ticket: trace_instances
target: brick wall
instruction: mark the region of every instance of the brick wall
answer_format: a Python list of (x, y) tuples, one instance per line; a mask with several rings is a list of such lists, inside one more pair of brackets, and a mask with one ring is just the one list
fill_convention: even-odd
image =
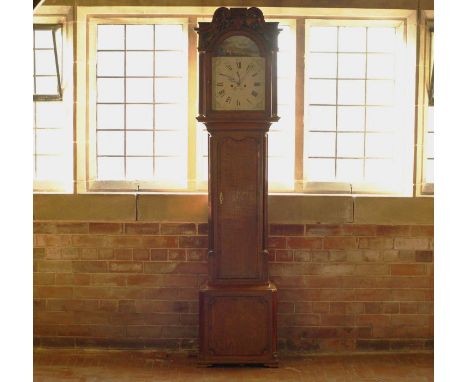
[[(34, 227), (34, 345), (51, 346), (154, 347), (178, 350), (195, 350), (197, 346), (198, 288), (207, 278), (206, 250), (207, 246), (207, 223), (135, 223), (55, 222), (35, 221)], [(433, 226), (424, 225), (299, 224), (270, 224), (270, 276), (279, 289), (279, 344), (281, 350), (330, 351), (430, 349), (433, 344)]]

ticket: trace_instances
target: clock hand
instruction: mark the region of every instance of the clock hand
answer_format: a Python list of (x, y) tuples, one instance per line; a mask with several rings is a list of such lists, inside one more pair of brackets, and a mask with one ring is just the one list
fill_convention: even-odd
[(237, 82), (234, 78), (222, 73), (220, 73), (218, 74), (227, 78), (232, 82), (238, 83)]

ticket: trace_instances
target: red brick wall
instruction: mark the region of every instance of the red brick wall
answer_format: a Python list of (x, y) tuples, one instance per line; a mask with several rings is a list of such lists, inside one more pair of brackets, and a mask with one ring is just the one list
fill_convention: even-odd
[[(44, 222), (36, 221), (34, 227), (34, 345), (50, 346), (154, 347), (179, 350), (196, 349), (198, 312), (197, 291), (207, 276), (206, 250), (207, 246), (207, 225), (191, 223), (144, 223)], [(281, 350), (328, 351), (431, 349), (433, 342), (433, 226), (330, 224), (283, 225), (271, 224), (270, 229), (270, 276), (279, 289), (279, 344)]]

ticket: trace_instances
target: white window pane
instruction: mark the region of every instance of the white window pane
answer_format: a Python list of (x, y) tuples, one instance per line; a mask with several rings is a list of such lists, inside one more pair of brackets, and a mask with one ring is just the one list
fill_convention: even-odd
[(36, 154), (60, 154), (64, 153), (67, 148), (66, 146), (67, 142), (66, 139), (66, 135), (63, 129), (37, 129), (36, 132), (35, 142)]
[(432, 133), (428, 133), (430, 134), (426, 134), (424, 145), (425, 157), (428, 158), (434, 158), (434, 134)]
[(268, 154), (271, 156), (280, 156), (284, 155), (285, 143), (284, 133), (279, 131), (270, 131), (268, 134)]
[(433, 106), (429, 106), (427, 107), (426, 120), (426, 125), (425, 127), (427, 132), (434, 132), (434, 108)]
[(56, 76), (52, 76), (50, 77), (36, 77), (36, 94), (43, 95), (54, 95), (58, 94), (58, 85), (57, 78)]
[(155, 50), (180, 50), (183, 45), (183, 38), (185, 37), (182, 29), (182, 25), (178, 24), (173, 25), (155, 25)]
[(396, 148), (394, 136), (389, 134), (373, 133), (368, 133), (366, 137), (366, 156), (373, 157), (394, 157), (395, 155)]
[(292, 97), (294, 97), (295, 91), (294, 82), (292, 79), (288, 78), (282, 78), (277, 80), (278, 94), (277, 93), (278, 99), (278, 104), (289, 104), (291, 101)]
[(285, 183), (291, 178), (292, 166), (288, 158), (282, 157), (268, 157), (268, 179), (270, 182)]
[(209, 139), (208, 132), (205, 130), (203, 130), (200, 134), (200, 155), (204, 156), (208, 156), (208, 143)]
[(390, 107), (385, 107), (371, 106), (367, 108), (367, 116), (366, 120), (367, 126), (367, 131), (390, 131), (396, 129), (396, 112), (394, 108)]
[(171, 181), (179, 183), (184, 182), (187, 176), (186, 171), (186, 163), (185, 159), (177, 157), (157, 157), (155, 164), (156, 166), (155, 175), (158, 180), (167, 181)]
[(185, 153), (186, 145), (186, 139), (182, 132), (173, 130), (171, 131), (157, 131), (155, 134), (155, 154), (158, 156), (163, 155), (163, 156), (167, 155), (171, 156), (182, 155)]
[(336, 104), (336, 80), (309, 80), (309, 103), (314, 104)]
[(127, 52), (126, 72), (126, 76), (153, 76), (153, 52)]
[(367, 63), (367, 78), (394, 78), (394, 56), (390, 54), (368, 54)]
[(393, 104), (394, 100), (394, 85), (393, 81), (387, 80), (367, 80), (367, 104), (373, 104), (388, 105)]
[(326, 182), (326, 181), (330, 182), (335, 180), (335, 159), (318, 159), (312, 158), (307, 160), (306, 164), (306, 168), (307, 174), (306, 173), (307, 180), (311, 181)]
[(127, 102), (153, 102), (153, 78), (126, 78), (126, 98)]
[(290, 27), (287, 25), (281, 25), (280, 23), (279, 27), (281, 31), (278, 36), (278, 47), (280, 51), (286, 51), (291, 49), (295, 44), (294, 35), (291, 31)]
[(124, 102), (124, 79), (103, 78), (99, 78), (97, 81), (97, 98), (98, 102)]
[(124, 52), (98, 52), (97, 63), (97, 76), (124, 76)]
[(306, 137), (308, 144), (308, 149), (307, 156), (316, 157), (335, 157), (335, 133), (321, 133), (309, 132)]
[(308, 64), (309, 72), (309, 77), (318, 78), (335, 78), (337, 70), (337, 57), (336, 53), (310, 53), (309, 58)]
[(337, 157), (363, 157), (364, 153), (364, 134), (358, 133), (339, 133), (337, 139)]
[(152, 50), (154, 45), (153, 44), (153, 39), (154, 33), (152, 25), (126, 25), (126, 50)]
[(124, 50), (124, 25), (98, 25), (98, 35), (97, 33), (98, 50)]
[(183, 71), (187, 64), (187, 57), (184, 57), (180, 51), (165, 51), (161, 52), (155, 52), (155, 76), (181, 76), (183, 73)]
[(363, 159), (337, 159), (337, 180), (347, 182), (362, 181), (363, 177)]
[(296, 72), (295, 71), (295, 59), (294, 55), (289, 52), (283, 52), (279, 51), (277, 55), (277, 73), (278, 77), (291, 77), (292, 73)]
[(365, 78), (366, 74), (366, 54), (357, 54), (350, 53), (346, 54), (338, 54), (338, 74), (339, 78)]
[(425, 163), (425, 182), (428, 183), (434, 183), (434, 160), (426, 160)]
[(126, 125), (127, 129), (153, 129), (153, 105), (132, 105), (126, 104)]
[(156, 102), (180, 102), (187, 94), (182, 90), (185, 88), (182, 80), (178, 78), (156, 78), (154, 82), (155, 82), (155, 98)]
[(124, 179), (124, 157), (117, 158), (113, 157), (110, 158), (106, 157), (102, 157), (97, 159), (97, 176), (99, 180), (120, 180)]
[(56, 75), (55, 55), (53, 50), (35, 50), (35, 75)]
[(138, 155), (140, 156), (153, 155), (153, 145), (152, 141), (153, 137), (153, 132), (128, 131), (126, 134), (126, 155)]
[(34, 34), (35, 39), (34, 46), (36, 48), (40, 48), (44, 49), (48, 48), (53, 49), (53, 44), (52, 31), (50, 30), (35, 30)]
[(63, 179), (63, 175), (67, 173), (69, 163), (61, 156), (36, 156), (36, 171), (35, 176), (37, 180), (48, 180)]
[(336, 106), (308, 106), (308, 130), (325, 130), (336, 131)]
[(395, 28), (391, 27), (368, 27), (368, 36), (367, 47), (368, 51), (373, 52), (389, 51), (393, 51), (395, 48), (396, 37)]
[(123, 105), (111, 105), (97, 104), (97, 129), (124, 129), (124, 109)]
[(63, 104), (62, 102), (51, 102), (47, 101), (45, 102), (35, 102), (36, 112), (36, 127), (41, 128), (55, 128), (59, 127), (64, 126), (64, 120), (65, 116)]
[(311, 27), (309, 30), (309, 50), (317, 52), (337, 52), (337, 27)]
[(339, 106), (338, 109), (338, 131), (364, 131), (365, 123), (365, 108), (360, 106)]
[(340, 52), (366, 52), (366, 28), (362, 27), (340, 27), (338, 33), (338, 46)]
[(187, 120), (186, 119), (182, 106), (177, 104), (156, 104), (155, 107), (155, 127), (157, 130), (184, 129), (186, 128), (186, 123), (183, 122)]
[(270, 131), (277, 131), (292, 132), (295, 128), (294, 110), (290, 110), (294, 107), (291, 105), (279, 105), (278, 110), (278, 114), (280, 118), (278, 122), (274, 124), (270, 127)]
[(365, 175), (366, 181), (368, 181), (382, 184), (383, 183), (388, 183), (394, 174), (395, 175), (396, 168), (394, 163), (392, 160), (382, 159), (367, 159), (365, 167)]
[(360, 105), (365, 103), (365, 80), (338, 80), (338, 104), (345, 105)]
[(124, 132), (116, 132), (98, 131), (97, 134), (97, 151), (98, 155), (124, 155)]
[(131, 180), (148, 180), (153, 178), (153, 157), (131, 157), (126, 159), (126, 179)]
[(199, 181), (207, 181), (208, 179), (208, 159), (207, 157), (204, 157), (200, 158), (200, 165), (199, 169), (198, 176)]

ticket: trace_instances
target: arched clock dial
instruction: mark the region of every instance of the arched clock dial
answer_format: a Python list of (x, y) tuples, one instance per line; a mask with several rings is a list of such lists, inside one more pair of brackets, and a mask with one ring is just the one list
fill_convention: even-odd
[(212, 106), (213, 110), (248, 110), (257, 111), (264, 110), (265, 106), (265, 59), (262, 57), (213, 57), (212, 62)]

